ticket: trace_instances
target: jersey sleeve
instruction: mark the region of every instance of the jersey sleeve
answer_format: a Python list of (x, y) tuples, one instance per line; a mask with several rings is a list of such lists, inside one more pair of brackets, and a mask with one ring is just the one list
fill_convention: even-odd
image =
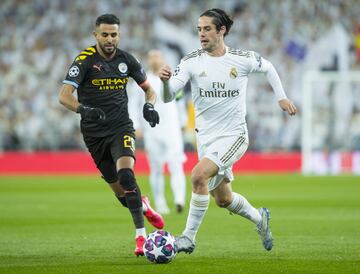
[(273, 90), (278, 101), (283, 100), (281, 99), (286, 99), (287, 97), (284, 90), (279, 76), (276, 70), (270, 61), (269, 61), (262, 57), (257, 53), (253, 51), (250, 52), (249, 65), (249, 72), (258, 72), (265, 73), (266, 76), (269, 83), (273, 89)]
[(184, 86), (188, 82), (191, 77), (189, 68), (190, 64), (190, 61), (186, 60), (181, 60), (180, 64), (176, 67), (172, 75), (172, 79), (175, 79), (182, 82)]
[(265, 72), (263, 65), (263, 60), (262, 56), (258, 53), (254, 51), (249, 51), (249, 64), (248, 62), (249, 68), (249, 73), (256, 72)]
[(78, 59), (77, 57), (71, 65), (63, 81), (64, 84), (68, 84), (73, 86), (76, 88), (80, 87), (79, 86), (83, 81), (85, 77), (87, 70), (87, 63), (88, 62), (76, 60)]
[(169, 102), (175, 99), (177, 92), (183, 88), (189, 80), (191, 78), (190, 75), (189, 68), (188, 70), (189, 61), (182, 60), (178, 66), (177, 66), (168, 82), (168, 88), (164, 88), (164, 89), (161, 96), (164, 102)]
[(143, 83), (147, 78), (145, 71), (140, 63), (135, 57), (130, 54), (129, 53), (130, 68), (130, 72), (129, 76), (134, 79), (137, 84), (139, 85)]

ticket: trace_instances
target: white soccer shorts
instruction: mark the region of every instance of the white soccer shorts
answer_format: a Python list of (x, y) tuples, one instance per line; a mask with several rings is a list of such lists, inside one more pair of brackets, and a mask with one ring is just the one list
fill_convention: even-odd
[(249, 141), (246, 125), (244, 125), (240, 134), (228, 136), (224, 136), (218, 137), (206, 143), (201, 143), (201, 138), (198, 138), (198, 156), (200, 160), (205, 157), (209, 159), (215, 163), (219, 168), (218, 174), (209, 180), (208, 186), (208, 190), (211, 191), (217, 188), (222, 182), (225, 179), (226, 182), (231, 182), (233, 178), (232, 166), (243, 156), (246, 151), (248, 147)]

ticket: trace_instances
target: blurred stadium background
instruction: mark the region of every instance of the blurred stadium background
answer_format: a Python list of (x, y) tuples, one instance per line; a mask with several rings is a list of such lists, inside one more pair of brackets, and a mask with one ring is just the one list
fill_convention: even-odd
[[(1, 0), (0, 6), (0, 273), (160, 273), (256, 273), (359, 273), (360, 255), (360, 207), (359, 192), (360, 156), (360, 51), (360, 0), (283, 0), (208, 0), (152, 0), (88, 0)], [(269, 86), (262, 75), (251, 75), (247, 96), (248, 124), (251, 144), (245, 156), (234, 168), (239, 173), (232, 187), (247, 197), (255, 206), (266, 205), (271, 209), (275, 247), (273, 251), (265, 254), (250, 224), (227, 214), (212, 203), (199, 233), (197, 250), (190, 256), (180, 254), (172, 264), (159, 267), (133, 257), (133, 233), (130, 217), (105, 186), (84, 146), (79, 128), (79, 117), (58, 104), (58, 93), (67, 70), (73, 59), (82, 49), (95, 43), (91, 35), (96, 17), (103, 13), (115, 13), (120, 17), (122, 38), (119, 46), (135, 54), (146, 67), (146, 53), (156, 47), (163, 52), (173, 68), (183, 55), (199, 47), (196, 30), (198, 16), (205, 10), (214, 7), (223, 8), (235, 18), (234, 26), (226, 40), (227, 46), (255, 50), (271, 61), (277, 68), (288, 96), (296, 103), (300, 111), (296, 117), (289, 117), (280, 110)], [(192, 105), (189, 100), (189, 90), (185, 90), (185, 97), (178, 102), (183, 111), (182, 120), (188, 159), (184, 166), (188, 173), (195, 163)], [(137, 141), (137, 178), (143, 192), (150, 195), (147, 160), (139, 137)], [(165, 216), (166, 229), (176, 234), (181, 233), (187, 214)], [(301, 176), (302, 167), (304, 173), (336, 176)], [(188, 176), (187, 181), (188, 198), (190, 193), (190, 180)], [(166, 195), (170, 200), (171, 194), (168, 186)]]
[[(228, 46), (255, 50), (273, 62), (279, 73), (288, 95), (299, 106), (300, 115), (289, 118), (279, 110), (271, 90), (264, 76), (251, 76), (248, 92), (248, 124), (251, 143), (248, 151), (261, 152), (253, 154), (260, 164), (267, 159), (275, 166), (273, 159), (280, 162), (280, 170), (301, 172), (302, 115), (310, 106), (303, 106), (302, 93), (306, 71), (328, 71), (345, 73), (360, 68), (360, 6), (357, 0), (301, 1), (215, 1), (140, 1), (83, 1), (79, 0), (49, 1), (15, 1), (5, 0), (0, 3), (1, 36), (0, 41), (0, 71), (1, 75), (0, 90), (0, 147), (2, 163), (1, 171), (18, 171), (9, 159), (21, 157), (21, 153), (16, 155), (5, 152), (22, 151), (27, 152), (85, 150), (79, 131), (79, 117), (59, 105), (57, 95), (68, 66), (80, 50), (95, 43), (92, 34), (95, 18), (100, 14), (112, 11), (120, 16), (122, 37), (120, 47), (133, 53), (146, 65), (146, 54), (150, 49), (157, 48), (163, 51), (169, 64), (174, 67), (182, 56), (199, 46), (196, 34), (197, 17), (203, 11), (214, 6), (226, 9), (236, 20), (233, 28), (226, 40)], [(315, 158), (312, 173), (360, 173), (359, 154), (354, 152), (360, 150), (360, 84), (356, 79), (341, 86), (334, 80), (338, 78), (337, 74), (326, 83), (312, 83), (313, 112), (311, 137)], [(194, 148), (193, 121), (188, 89), (182, 103), (186, 106), (183, 117), (184, 133), (187, 151)], [(244, 165), (255, 166), (255, 162), (245, 161)], [(280, 158), (270, 152), (281, 152)], [(137, 146), (141, 149), (141, 139)]]

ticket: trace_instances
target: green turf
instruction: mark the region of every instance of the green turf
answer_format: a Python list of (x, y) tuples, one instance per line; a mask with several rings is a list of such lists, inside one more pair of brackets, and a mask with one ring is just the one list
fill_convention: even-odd
[[(276, 245), (271, 253), (264, 251), (252, 224), (238, 216), (231, 216), (224, 210), (216, 207), (213, 200), (197, 237), (197, 246), (193, 255), (179, 254), (173, 262), (167, 265), (156, 265), (148, 262), (143, 258), (133, 257), (134, 233), (129, 213), (120, 206), (107, 187), (98, 177), (0, 177), (0, 273), (188, 273), (360, 273), (360, 178), (351, 176), (337, 177), (305, 177), (295, 176), (237, 176), (232, 188), (248, 198), (254, 206), (267, 206), (271, 210), (272, 218), (271, 223)], [(166, 216), (166, 229), (176, 234), (180, 233), (184, 227), (187, 213), (180, 215), (175, 214)], [(139, 177), (144, 193), (149, 193), (147, 177)], [(147, 224), (148, 232), (153, 229)]]

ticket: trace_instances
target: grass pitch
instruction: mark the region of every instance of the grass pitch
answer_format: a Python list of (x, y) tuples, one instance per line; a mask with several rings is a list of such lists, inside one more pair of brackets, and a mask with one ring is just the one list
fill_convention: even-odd
[[(351, 176), (333, 177), (304, 177), (296, 175), (284, 175), (280, 176), (236, 176), (232, 189), (243, 194), (255, 207), (266, 206), (271, 210), (271, 225), (275, 241), (274, 249), (269, 253), (264, 250), (254, 229), (254, 225), (241, 217), (228, 214), (226, 210), (217, 208), (213, 200), (198, 234), (196, 250), (190, 255), (181, 253), (168, 265), (154, 265), (143, 258), (137, 258), (133, 256), (134, 242), (134, 231), (130, 216), (126, 209), (122, 208), (104, 182), (97, 176), (17, 177), (0, 177), (0, 273), (182, 273), (338, 273), (360, 273), (360, 178)], [(184, 214), (175, 213), (165, 216), (166, 225), (165, 229), (175, 234), (181, 233), (185, 225), (187, 214), (187, 207)], [(147, 177), (138, 177), (143, 193), (150, 194)], [(154, 229), (147, 223), (147, 232)], [(190, 184), (188, 180), (188, 199), (190, 196)], [(171, 195), (168, 187), (167, 194), (170, 202)]]

